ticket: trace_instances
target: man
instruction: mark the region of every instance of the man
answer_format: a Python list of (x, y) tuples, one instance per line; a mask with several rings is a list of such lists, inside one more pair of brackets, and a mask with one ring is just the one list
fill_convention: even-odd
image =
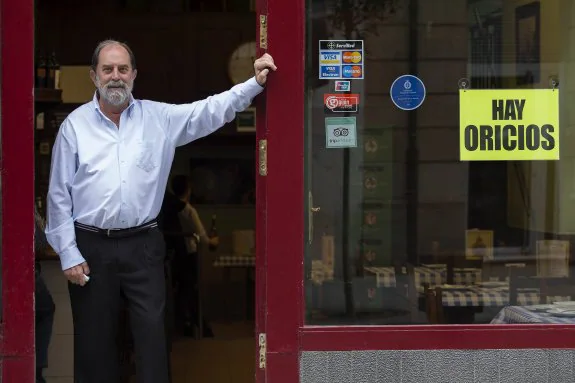
[[(40, 263), (36, 261), (35, 276), (35, 336), (36, 358), (36, 383), (45, 383), (46, 381), (43, 375), (43, 369), (47, 367), (49, 345), (51, 340), (55, 310), (55, 305), (52, 296), (47, 287), (42, 276)], [(42, 253), (47, 250), (48, 245), (44, 231), (44, 223), (42, 218), (35, 207), (35, 250), (36, 254)]]
[(165, 290), (164, 267), (165, 246), (156, 221), (162, 202), (175, 148), (207, 135), (234, 119), (236, 113), (245, 109), (262, 90), (270, 70), (276, 70), (272, 57), (266, 53), (254, 62), (255, 76), (225, 92), (191, 104), (174, 105), (132, 98), (131, 92), (137, 73), (135, 57), (128, 45), (108, 39), (98, 45), (93, 54), (90, 75), (97, 89), (92, 101), (81, 106), (71, 113), (62, 124), (54, 143), (48, 198), (48, 225), (46, 231), (49, 242), (60, 257), (62, 268), (68, 279), (75, 333), (74, 344), (75, 381), (81, 383), (113, 383), (119, 380), (118, 356), (115, 342), (122, 295), (127, 301), (135, 346), (137, 379), (142, 383), (168, 383), (168, 365), (164, 327)]
[(200, 309), (201, 299), (199, 286), (200, 280), (200, 259), (198, 259), (198, 244), (217, 246), (220, 240), (216, 237), (209, 238), (198, 214), (195, 208), (189, 203), (191, 195), (191, 183), (185, 175), (175, 175), (171, 181), (171, 188), (174, 194), (185, 206), (177, 214), (176, 218), (183, 233), (193, 233), (194, 235), (184, 235), (179, 236), (184, 246), (182, 251), (175, 251), (174, 268), (174, 276), (178, 284), (178, 304), (179, 312), (183, 320), (183, 331), (185, 336), (194, 336), (195, 328), (202, 329), (202, 336), (207, 337), (213, 336), (212, 331), (208, 323), (202, 318), (202, 326), (200, 326), (198, 311)]

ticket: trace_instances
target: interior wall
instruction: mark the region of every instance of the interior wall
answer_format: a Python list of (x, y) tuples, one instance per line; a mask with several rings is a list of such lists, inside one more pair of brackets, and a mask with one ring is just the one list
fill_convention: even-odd
[[(560, 208), (561, 202), (554, 193), (556, 189), (561, 196), (566, 185), (561, 180), (565, 161), (564, 135), (566, 127), (561, 123), (561, 161), (550, 163), (545, 161), (513, 163), (508, 163), (508, 217), (510, 226), (530, 230), (544, 232), (560, 232), (565, 229), (565, 212)], [(558, 0), (540, 1), (540, 76), (538, 81), (525, 87), (538, 89), (549, 87), (549, 80), (551, 76), (559, 76), (563, 65), (563, 52), (570, 50), (561, 32), (564, 23), (558, 21), (563, 13), (570, 7)], [(502, 52), (505, 81), (504, 87), (511, 88), (522, 88), (517, 84), (515, 75), (516, 43), (515, 25), (516, 21), (515, 11), (519, 7), (534, 2), (531, 0), (506, 0), (502, 2), (503, 10), (502, 14), (503, 40)], [(521, 193), (522, 186), (518, 183), (517, 174), (518, 170), (525, 178), (524, 192), (529, 196), (530, 202), (528, 208), (530, 212), (528, 217)], [(561, 110), (561, 116), (567, 111)]]
[(135, 97), (174, 103), (190, 102), (227, 89), (233, 85), (227, 74), (228, 60), (234, 50), (240, 43), (255, 40), (255, 13), (140, 13), (112, 12), (104, 8), (80, 9), (73, 7), (52, 7), (38, 11), (36, 19), (36, 48), (47, 53), (54, 50), (61, 65), (90, 65), (92, 53), (98, 42), (110, 38), (127, 42), (137, 57), (138, 76), (134, 90)]

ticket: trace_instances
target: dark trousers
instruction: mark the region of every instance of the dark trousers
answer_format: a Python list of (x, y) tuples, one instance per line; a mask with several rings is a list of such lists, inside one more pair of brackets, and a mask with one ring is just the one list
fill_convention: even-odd
[(39, 264), (37, 264), (35, 274), (35, 337), (36, 359), (36, 382), (41, 383), (45, 382), (42, 373), (43, 368), (47, 367), (48, 354), (48, 350), (52, 334), (55, 309), (55, 305), (52, 297), (42, 277)]
[(166, 298), (164, 269), (165, 247), (162, 234), (156, 227), (127, 237), (121, 238), (110, 238), (98, 233), (76, 229), (77, 246), (90, 267), (90, 281), (84, 286), (69, 284), (75, 335), (74, 342), (74, 365), (75, 383), (118, 383), (120, 377), (117, 341), (119, 314), (123, 296), (126, 300), (134, 342), (137, 383), (169, 383), (169, 378), (164, 319)]
[(198, 253), (176, 253), (173, 265), (175, 281), (177, 285), (178, 291), (176, 298), (178, 313), (186, 322), (192, 322), (197, 325), (197, 317), (196, 313), (199, 299), (198, 294)]

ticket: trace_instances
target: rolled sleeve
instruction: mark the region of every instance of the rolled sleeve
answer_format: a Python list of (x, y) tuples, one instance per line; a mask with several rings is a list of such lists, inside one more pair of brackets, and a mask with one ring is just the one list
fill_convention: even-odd
[(248, 80), (233, 87), (226, 91), (189, 104), (167, 105), (165, 109), (168, 135), (175, 146), (181, 146), (208, 135), (230, 122), (234, 119), (237, 113), (245, 110), (252, 103), (253, 99), (263, 91), (264, 87), (258, 84), (254, 76)]

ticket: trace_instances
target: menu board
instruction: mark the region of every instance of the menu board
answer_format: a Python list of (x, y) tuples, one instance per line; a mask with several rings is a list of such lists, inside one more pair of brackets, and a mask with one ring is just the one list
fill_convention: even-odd
[(561, 240), (539, 240), (536, 244), (536, 251), (537, 273), (538, 277), (551, 277), (555, 278), (560, 277), (569, 277), (569, 241)]

